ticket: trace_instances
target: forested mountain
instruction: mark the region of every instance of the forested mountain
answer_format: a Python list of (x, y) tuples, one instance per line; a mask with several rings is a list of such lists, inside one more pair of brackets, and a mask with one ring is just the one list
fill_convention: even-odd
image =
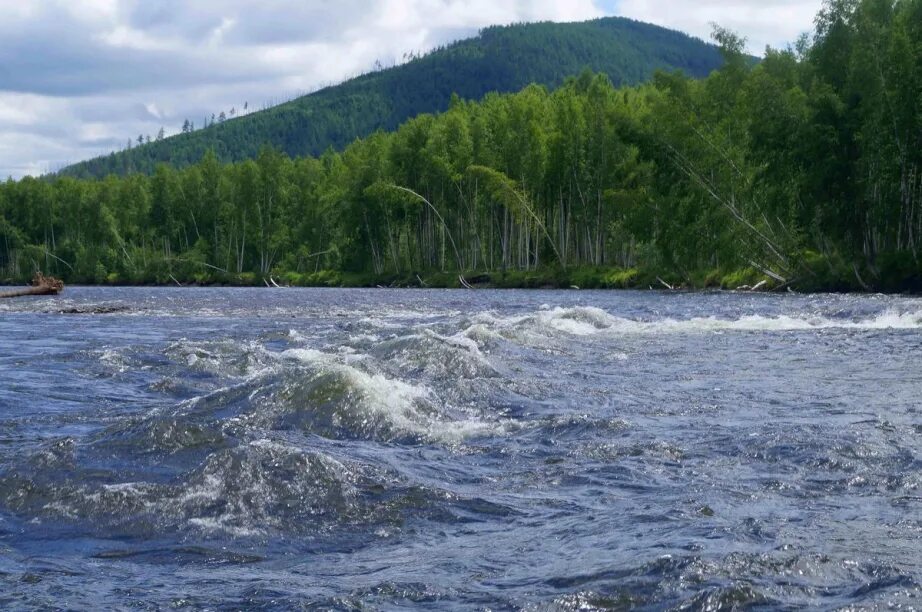
[(553, 91), (534, 85), (514, 94), (488, 94), (480, 103), (455, 100), (444, 114), (416, 116), (391, 133), (377, 132), (337, 152), (294, 158), (265, 147), (255, 159), (224, 165), (214, 153), (183, 169), (161, 164), (153, 174), (90, 180), (29, 178), (0, 185), (0, 279), (26, 279), (38, 268), (73, 281), (259, 283), (271, 277), (295, 284), (458, 282), (458, 277), (488, 276), (495, 284), (577, 284), (581, 286), (643, 286), (660, 283), (731, 287), (762, 282), (806, 289), (922, 290), (922, 0), (829, 1), (818, 18), (816, 34), (792, 50), (772, 51), (756, 66), (744, 55), (742, 42), (728, 31), (716, 31), (726, 62), (704, 79), (659, 72), (650, 84), (618, 88), (604, 75), (586, 72)]
[(378, 71), (275, 107), (140, 146), (64, 168), (59, 174), (84, 178), (135, 172), (151, 173), (158, 162), (183, 167), (199, 161), (207, 150), (214, 151), (219, 161), (229, 162), (255, 158), (261, 146), (268, 144), (290, 156), (319, 155), (332, 146), (336, 150), (379, 129), (391, 130), (415, 115), (447, 110), (452, 94), (475, 101), (490, 92), (515, 92), (533, 83), (555, 88), (585, 68), (607, 75), (615, 85), (633, 85), (649, 79), (656, 69), (680, 70), (693, 77), (704, 77), (722, 63), (717, 48), (681, 33), (622, 18), (607, 18), (581, 23), (540, 23), (486, 28), (478, 37), (459, 42), (396, 67)]

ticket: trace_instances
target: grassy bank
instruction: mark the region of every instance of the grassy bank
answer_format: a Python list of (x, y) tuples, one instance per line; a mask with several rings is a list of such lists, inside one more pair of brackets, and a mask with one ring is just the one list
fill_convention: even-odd
[[(910, 262), (886, 262), (879, 270), (861, 269), (837, 259), (831, 259), (809, 252), (804, 254), (795, 278), (782, 282), (753, 268), (698, 271), (682, 275), (672, 272), (639, 268), (585, 267), (547, 267), (531, 270), (514, 270), (485, 272), (467, 271), (462, 275), (457, 272), (415, 272), (379, 274), (325, 270), (309, 273), (277, 271), (265, 276), (248, 272), (237, 274), (214, 270), (163, 268), (128, 277), (113, 273), (92, 276), (70, 275), (63, 277), (67, 283), (107, 286), (262, 286), (275, 284), (294, 287), (341, 287), (346, 288), (379, 287), (402, 288), (462, 288), (466, 285), (478, 288), (527, 289), (667, 289), (704, 290), (708, 289), (777, 291), (790, 289), (802, 292), (857, 292), (922, 293), (922, 270)], [(31, 275), (4, 279), (6, 284), (25, 284)]]

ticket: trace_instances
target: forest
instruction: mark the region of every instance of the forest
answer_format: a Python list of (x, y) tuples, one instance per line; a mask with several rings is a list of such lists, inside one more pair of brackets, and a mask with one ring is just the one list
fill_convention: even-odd
[(728, 30), (714, 28), (724, 64), (704, 79), (662, 70), (644, 85), (616, 86), (606, 75), (584, 71), (553, 90), (534, 84), (514, 94), (487, 94), (480, 102), (453, 97), (445, 113), (425, 114), (318, 156), (291, 157), (278, 148), (264, 146), (255, 158), (226, 164), (214, 150), (187, 167), (158, 164), (153, 172), (84, 180), (66, 176), (8, 181), (0, 187), (0, 280), (23, 281), (38, 269), (71, 282), (441, 286), (486, 283), (496, 286), (663, 287), (759, 287), (802, 290), (922, 291), (922, 115), (922, 0), (828, 0), (817, 17), (815, 33), (786, 50), (769, 50), (756, 65), (744, 51), (744, 41)]
[[(513, 93), (532, 83), (555, 89), (585, 68), (608, 75), (616, 85), (635, 85), (649, 80), (656, 69), (680, 70), (693, 77), (704, 77), (722, 63), (717, 48), (686, 34), (622, 18), (612, 17), (577, 23), (530, 23), (486, 28), (475, 38), (463, 40), (423, 55), (411, 52), (406, 63), (376, 71), (273, 107), (239, 116), (236, 107), (215, 111), (208, 117), (187, 119), (180, 134), (164, 139), (162, 130), (155, 138), (133, 135), (124, 150), (63, 168), (59, 174), (83, 178), (102, 178), (109, 174), (152, 173), (159, 162), (181, 168), (198, 162), (209, 149), (224, 163), (253, 159), (267, 143), (290, 156), (321, 155), (329, 146), (341, 151), (346, 145), (379, 129), (394, 130), (403, 122), (420, 114), (447, 111), (453, 93), (465, 99), (478, 100), (490, 92)], [(250, 103), (240, 100), (242, 111)]]

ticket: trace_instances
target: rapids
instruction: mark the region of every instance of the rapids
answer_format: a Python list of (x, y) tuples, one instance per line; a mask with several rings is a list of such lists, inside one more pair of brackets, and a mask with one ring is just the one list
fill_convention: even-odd
[(765, 295), (722, 293), (115, 288), (75, 288), (58, 297), (0, 302), (0, 608), (118, 608), (523, 609), (528, 610), (798, 608), (912, 608), (922, 597), (922, 300), (889, 296)]

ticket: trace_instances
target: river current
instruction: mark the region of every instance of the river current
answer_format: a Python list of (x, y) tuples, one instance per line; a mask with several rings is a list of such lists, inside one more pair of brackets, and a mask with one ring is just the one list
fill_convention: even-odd
[(0, 608), (520, 609), (529, 610), (799, 608), (915, 608), (922, 602), (922, 300), (883, 296), (809, 296), (718, 293), (128, 288), (71, 288), (58, 298), (32, 298), (0, 302)]

